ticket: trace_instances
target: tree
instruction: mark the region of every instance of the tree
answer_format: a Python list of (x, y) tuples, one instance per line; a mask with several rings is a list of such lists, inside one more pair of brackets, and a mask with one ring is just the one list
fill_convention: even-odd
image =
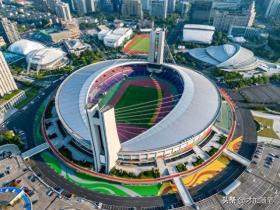
[(0, 135), (0, 145), (9, 144), (14, 144), (18, 146), (22, 149), (24, 145), (21, 140), (20, 136), (16, 134), (13, 130), (9, 130), (7, 131), (6, 131)]

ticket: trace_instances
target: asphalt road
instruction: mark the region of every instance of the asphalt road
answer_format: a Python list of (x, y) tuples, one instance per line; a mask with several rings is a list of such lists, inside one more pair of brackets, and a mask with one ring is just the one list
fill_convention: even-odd
[(241, 135), (243, 136), (243, 140), (240, 148), (238, 152), (238, 154), (239, 154), (250, 160), (252, 159), (253, 154), (255, 151), (257, 144), (257, 136), (256, 127), (253, 116), (252, 115), (248, 106), (247, 108), (245, 103), (244, 105), (244, 99), (240, 93), (236, 91), (229, 91), (229, 94), (233, 99), (236, 103), (237, 107), (236, 111), (237, 123), (237, 135), (234, 137), (237, 137)]
[(57, 88), (61, 81), (62, 80), (58, 80), (54, 83), (50, 83), (52, 84), (47, 88), (41, 91), (40, 95), (39, 95), (32, 100), (33, 102), (29, 103), (26, 110), (20, 110), (10, 117), (5, 123), (7, 128), (10, 129), (22, 130), (25, 134), (26, 138), (25, 142), (25, 150), (27, 150), (35, 146), (33, 133), (33, 129), (35, 117), (38, 110), (43, 101)]

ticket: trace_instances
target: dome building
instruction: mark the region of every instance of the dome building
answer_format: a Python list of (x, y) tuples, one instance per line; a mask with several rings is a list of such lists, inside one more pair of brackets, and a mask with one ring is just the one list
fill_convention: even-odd
[(26, 56), (27, 68), (28, 72), (31, 69), (37, 70), (37, 71), (42, 69), (49, 70), (58, 69), (65, 66), (68, 62), (68, 60), (65, 52), (58, 48), (44, 48), (42, 49), (34, 50), (31, 52)]
[(253, 52), (236, 44), (226, 44), (218, 46), (212, 46), (205, 48), (199, 48), (193, 49), (188, 52), (191, 57), (195, 60), (203, 63), (208, 66), (214, 66), (220, 69), (227, 71), (247, 71), (256, 69), (258, 66), (258, 60), (255, 56)]
[(44, 45), (40, 43), (35, 41), (31, 41), (26, 39), (22, 39), (20, 40), (15, 42), (11, 45), (9, 46), (8, 51), (12, 52), (13, 53), (25, 56), (31, 52), (35, 50), (39, 50), (45, 48), (45, 46)]

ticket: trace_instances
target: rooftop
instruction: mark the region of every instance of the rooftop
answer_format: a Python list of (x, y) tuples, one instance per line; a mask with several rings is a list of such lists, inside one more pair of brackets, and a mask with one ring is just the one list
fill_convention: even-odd
[[(122, 144), (122, 152), (128, 151), (131, 152), (135, 151), (159, 149), (180, 143), (188, 138), (196, 136), (210, 126), (217, 116), (220, 106), (220, 96), (215, 86), (206, 78), (200, 74), (192, 70), (183, 67), (167, 64), (163, 64), (179, 72), (183, 79), (185, 84), (185, 89), (180, 100), (171, 112), (161, 121), (147, 131)], [(56, 97), (56, 105), (57, 111), (65, 126), (70, 131), (80, 140), (90, 140), (90, 135), (86, 118), (86, 114), (85, 107), (88, 91), (92, 83), (100, 74), (110, 69), (121, 65), (138, 64), (144, 64), (148, 63), (144, 61), (128, 60), (110, 60), (87, 66), (77, 71), (70, 76), (63, 82), (58, 91)], [(155, 139), (160, 139), (160, 141), (155, 141)]]

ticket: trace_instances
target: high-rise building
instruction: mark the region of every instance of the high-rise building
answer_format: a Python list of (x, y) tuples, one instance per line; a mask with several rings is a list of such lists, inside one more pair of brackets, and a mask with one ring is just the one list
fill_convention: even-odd
[(151, 0), (151, 6), (150, 15), (153, 17), (162, 19), (166, 19), (167, 15), (167, 2), (168, 4), (167, 0)]
[(99, 0), (99, 7), (102, 12), (112, 12), (113, 10), (113, 4), (111, 0)]
[(0, 52), (0, 95), (1, 97), (13, 91), (18, 89), (16, 84), (11, 73), (6, 61), (1, 51)]
[(96, 5), (97, 1), (95, 0), (74, 0), (75, 10), (79, 16), (80, 16), (90, 13), (96, 12)]
[(211, 16), (213, 4), (213, 1), (209, 0), (203, 0), (201, 1), (195, 1), (192, 5), (191, 9), (191, 13), (190, 17), (191, 23), (202, 24), (209, 24)]
[(85, 0), (86, 2), (86, 9), (87, 13), (91, 13), (96, 12), (96, 1), (94, 0)]
[(121, 11), (122, 0), (112, 0), (113, 10), (115, 12), (120, 13)]
[(142, 5), (142, 9), (146, 11), (150, 11), (151, 7), (151, 0), (141, 0)]
[(49, 10), (54, 13), (56, 12), (56, 7), (57, 3), (61, 0), (46, 0), (46, 3)]
[(213, 3), (213, 9), (237, 9), (241, 4), (241, 0), (215, 0)]
[(140, 0), (123, 0), (122, 5), (122, 15), (125, 16), (133, 16), (141, 18), (143, 17), (142, 5)]
[(72, 19), (71, 13), (70, 10), (69, 4), (62, 2), (58, 2), (56, 6), (56, 14), (62, 21), (66, 22), (70, 22)]
[(275, 18), (278, 14), (278, 13), (280, 6), (280, 0), (265, 0), (263, 3), (263, 4), (265, 11), (265, 15), (264, 13), (265, 18)]
[(253, 25), (255, 18), (256, 14), (255, 7), (255, 2), (253, 1), (249, 8), (245, 9), (240, 8), (239, 10), (216, 10), (213, 16), (213, 24), (216, 28), (216, 30), (218, 30), (228, 32), (228, 31), (232, 25), (237, 26), (241, 26), (250, 27)]
[(12, 22), (6, 18), (1, 18), (0, 25), (0, 34), (4, 39), (6, 43), (10, 43), (10, 44), (14, 42), (19, 40), (20, 38), (19, 32), (18, 32), (17, 28), (16, 23)]
[(190, 2), (186, 1), (181, 1), (180, 4), (180, 8), (179, 6), (180, 10), (180, 13), (181, 17), (187, 17), (188, 14), (191, 7), (191, 6)]
[(87, 13), (86, 5), (86, 1), (84, 0), (75, 0), (75, 5), (76, 11), (79, 16), (81, 16)]
[(169, 13), (174, 13), (175, 12), (176, 2), (178, 0), (168, 0), (168, 4), (167, 11)]

